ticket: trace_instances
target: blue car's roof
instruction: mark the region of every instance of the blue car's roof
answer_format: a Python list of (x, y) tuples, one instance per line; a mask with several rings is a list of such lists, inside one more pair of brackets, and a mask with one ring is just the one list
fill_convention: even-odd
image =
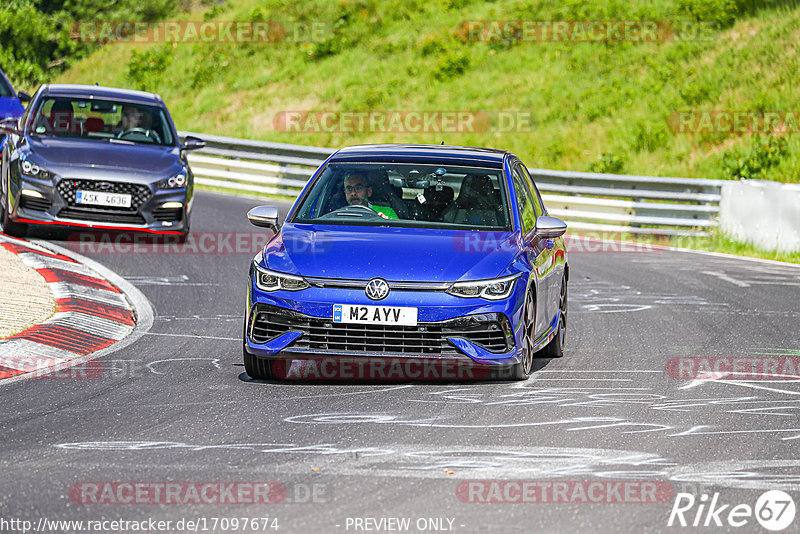
[(59, 97), (73, 97), (82, 98), (91, 97), (125, 101), (135, 103), (158, 105), (162, 104), (162, 99), (157, 94), (140, 91), (91, 85), (51, 84), (42, 87), (43, 95)]
[(359, 145), (342, 148), (331, 157), (330, 162), (381, 161), (403, 163), (423, 163), (461, 165), (477, 165), (497, 168), (501, 168), (508, 152), (503, 150), (457, 146), (441, 145), (414, 145), (392, 144), (381, 144), (377, 145)]

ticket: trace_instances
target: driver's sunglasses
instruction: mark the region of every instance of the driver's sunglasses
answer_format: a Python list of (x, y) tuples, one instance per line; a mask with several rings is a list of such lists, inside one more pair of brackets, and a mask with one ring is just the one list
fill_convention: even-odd
[(365, 186), (362, 184), (357, 184), (353, 186), (346, 186), (344, 187), (344, 191), (348, 193), (353, 192), (360, 192), (364, 190)]

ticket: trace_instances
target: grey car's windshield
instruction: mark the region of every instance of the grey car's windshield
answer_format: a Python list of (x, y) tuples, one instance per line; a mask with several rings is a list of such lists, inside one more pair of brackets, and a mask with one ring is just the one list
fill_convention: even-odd
[(43, 99), (38, 107), (29, 130), (33, 134), (50, 137), (62, 137), (116, 140), (133, 143), (163, 145), (174, 145), (174, 140), (166, 115), (161, 107), (108, 100), (52, 97)]
[(501, 169), (440, 164), (376, 163), (330, 163), (325, 169), (297, 210), (292, 222), (312, 223), (416, 226), (442, 228), (508, 229), (510, 224), (509, 207)]

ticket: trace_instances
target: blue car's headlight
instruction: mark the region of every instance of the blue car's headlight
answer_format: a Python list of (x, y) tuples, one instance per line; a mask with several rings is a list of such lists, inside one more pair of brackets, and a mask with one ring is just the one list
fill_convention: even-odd
[(37, 164), (24, 156), (19, 159), (20, 171), (24, 176), (41, 179), (49, 179), (53, 178), (54, 174), (44, 169)]
[(187, 184), (188, 180), (186, 172), (182, 171), (167, 179), (162, 181), (157, 184), (159, 188), (164, 189), (175, 189), (185, 187)]
[(509, 297), (513, 290), (516, 280), (520, 277), (522, 273), (517, 274), (497, 279), (454, 283), (446, 292), (452, 295), (465, 298), (484, 298), (490, 300), (500, 300)]
[(297, 291), (308, 288), (309, 284), (303, 277), (295, 276), (264, 269), (255, 265), (256, 286), (260, 289), (268, 292), (280, 290)]

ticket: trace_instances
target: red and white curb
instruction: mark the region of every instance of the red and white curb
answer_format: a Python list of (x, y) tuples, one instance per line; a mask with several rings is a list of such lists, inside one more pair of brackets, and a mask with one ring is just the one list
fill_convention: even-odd
[(90, 354), (93, 358), (117, 349), (132, 342), (152, 326), (152, 308), (140, 292), (117, 275), (89, 259), (47, 242), (28, 242), (0, 235), (0, 245), (18, 256), (23, 263), (35, 270), (44, 278), (56, 301), (56, 313), (46, 321), (0, 341), (0, 380), (27, 373), (59, 368), (68, 364), (85, 361)]

